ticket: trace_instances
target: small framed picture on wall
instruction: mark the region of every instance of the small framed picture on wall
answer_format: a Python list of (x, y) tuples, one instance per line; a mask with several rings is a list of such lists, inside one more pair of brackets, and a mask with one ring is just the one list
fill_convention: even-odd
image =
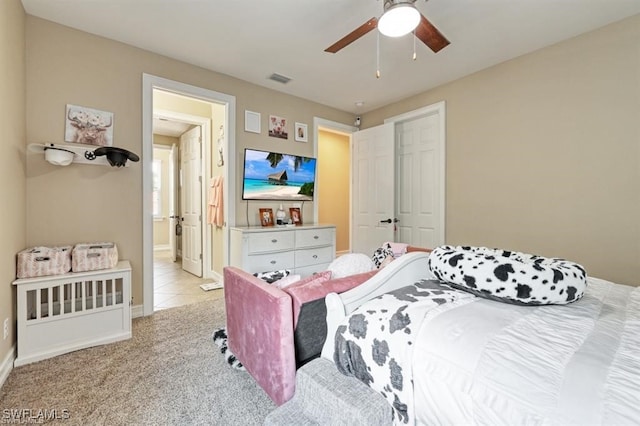
[(296, 207), (293, 207), (288, 210), (290, 210), (290, 214), (291, 222), (295, 225), (297, 226), (302, 225), (302, 218), (300, 208)]
[(274, 226), (274, 221), (273, 212), (271, 208), (260, 208), (259, 211), (260, 221), (262, 226), (265, 227), (270, 226)]
[(299, 142), (307, 142), (308, 140), (308, 128), (306, 124), (296, 122), (295, 125), (295, 140)]

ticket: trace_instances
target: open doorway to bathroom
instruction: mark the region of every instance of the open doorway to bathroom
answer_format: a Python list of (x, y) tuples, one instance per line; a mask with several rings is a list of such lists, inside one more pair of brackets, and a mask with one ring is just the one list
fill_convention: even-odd
[(224, 221), (209, 223), (208, 218), (209, 189), (214, 177), (221, 185), (221, 194), (225, 199), (233, 188), (226, 178), (233, 170), (232, 161), (224, 162), (224, 154), (234, 151), (235, 97), (145, 74), (143, 78), (143, 239), (144, 243), (143, 280), (144, 294), (143, 315), (149, 315), (156, 310), (223, 296), (221, 289), (206, 291), (199, 286), (222, 281), (222, 267), (228, 263), (227, 248), (228, 244), (227, 219), (235, 213), (225, 204), (223, 214), (215, 217), (224, 217)]

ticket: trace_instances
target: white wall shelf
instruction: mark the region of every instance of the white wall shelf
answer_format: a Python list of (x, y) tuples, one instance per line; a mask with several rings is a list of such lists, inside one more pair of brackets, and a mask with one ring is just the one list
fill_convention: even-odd
[[(48, 143), (33, 143), (28, 145), (29, 151), (37, 153), (44, 153), (46, 148), (55, 148), (67, 150), (75, 154), (71, 163), (101, 165), (111, 167), (106, 156), (94, 156), (93, 151), (101, 147), (97, 146), (79, 144), (68, 144), (52, 143), (46, 142)], [(129, 162), (126, 162), (125, 167), (129, 167)]]

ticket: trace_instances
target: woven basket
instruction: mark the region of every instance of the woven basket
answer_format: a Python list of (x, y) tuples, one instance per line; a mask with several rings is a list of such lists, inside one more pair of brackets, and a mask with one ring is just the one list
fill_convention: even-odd
[(118, 261), (118, 253), (116, 243), (106, 242), (100, 243), (90, 243), (76, 244), (73, 249), (72, 254), (72, 268), (73, 272), (80, 272), (114, 268)]
[(18, 253), (17, 258), (17, 267), (16, 269), (18, 278), (29, 278), (52, 275), (57, 275), (66, 273), (71, 270), (71, 246), (65, 246), (61, 247), (35, 247), (26, 249)]

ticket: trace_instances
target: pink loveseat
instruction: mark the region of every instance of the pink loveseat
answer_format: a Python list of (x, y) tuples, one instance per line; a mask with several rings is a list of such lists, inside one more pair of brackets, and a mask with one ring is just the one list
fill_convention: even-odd
[[(224, 267), (224, 285), (228, 347), (275, 403), (280, 405), (289, 400), (294, 394), (296, 368), (309, 359), (308, 349), (305, 355), (306, 359), (296, 361), (296, 354), (304, 351), (296, 347), (296, 341), (305, 340), (305, 337), (320, 338), (323, 342), (322, 328), (326, 336), (326, 325), (324, 316), (318, 313), (318, 307), (324, 308), (323, 299), (329, 292), (342, 293), (362, 283), (374, 275), (378, 270), (327, 281), (320, 284), (312, 282), (301, 286), (295, 284), (282, 290), (238, 268), (232, 267)], [(312, 325), (304, 329), (303, 324)], [(307, 333), (316, 336), (303, 336)], [(317, 354), (322, 350), (320, 345)]]

